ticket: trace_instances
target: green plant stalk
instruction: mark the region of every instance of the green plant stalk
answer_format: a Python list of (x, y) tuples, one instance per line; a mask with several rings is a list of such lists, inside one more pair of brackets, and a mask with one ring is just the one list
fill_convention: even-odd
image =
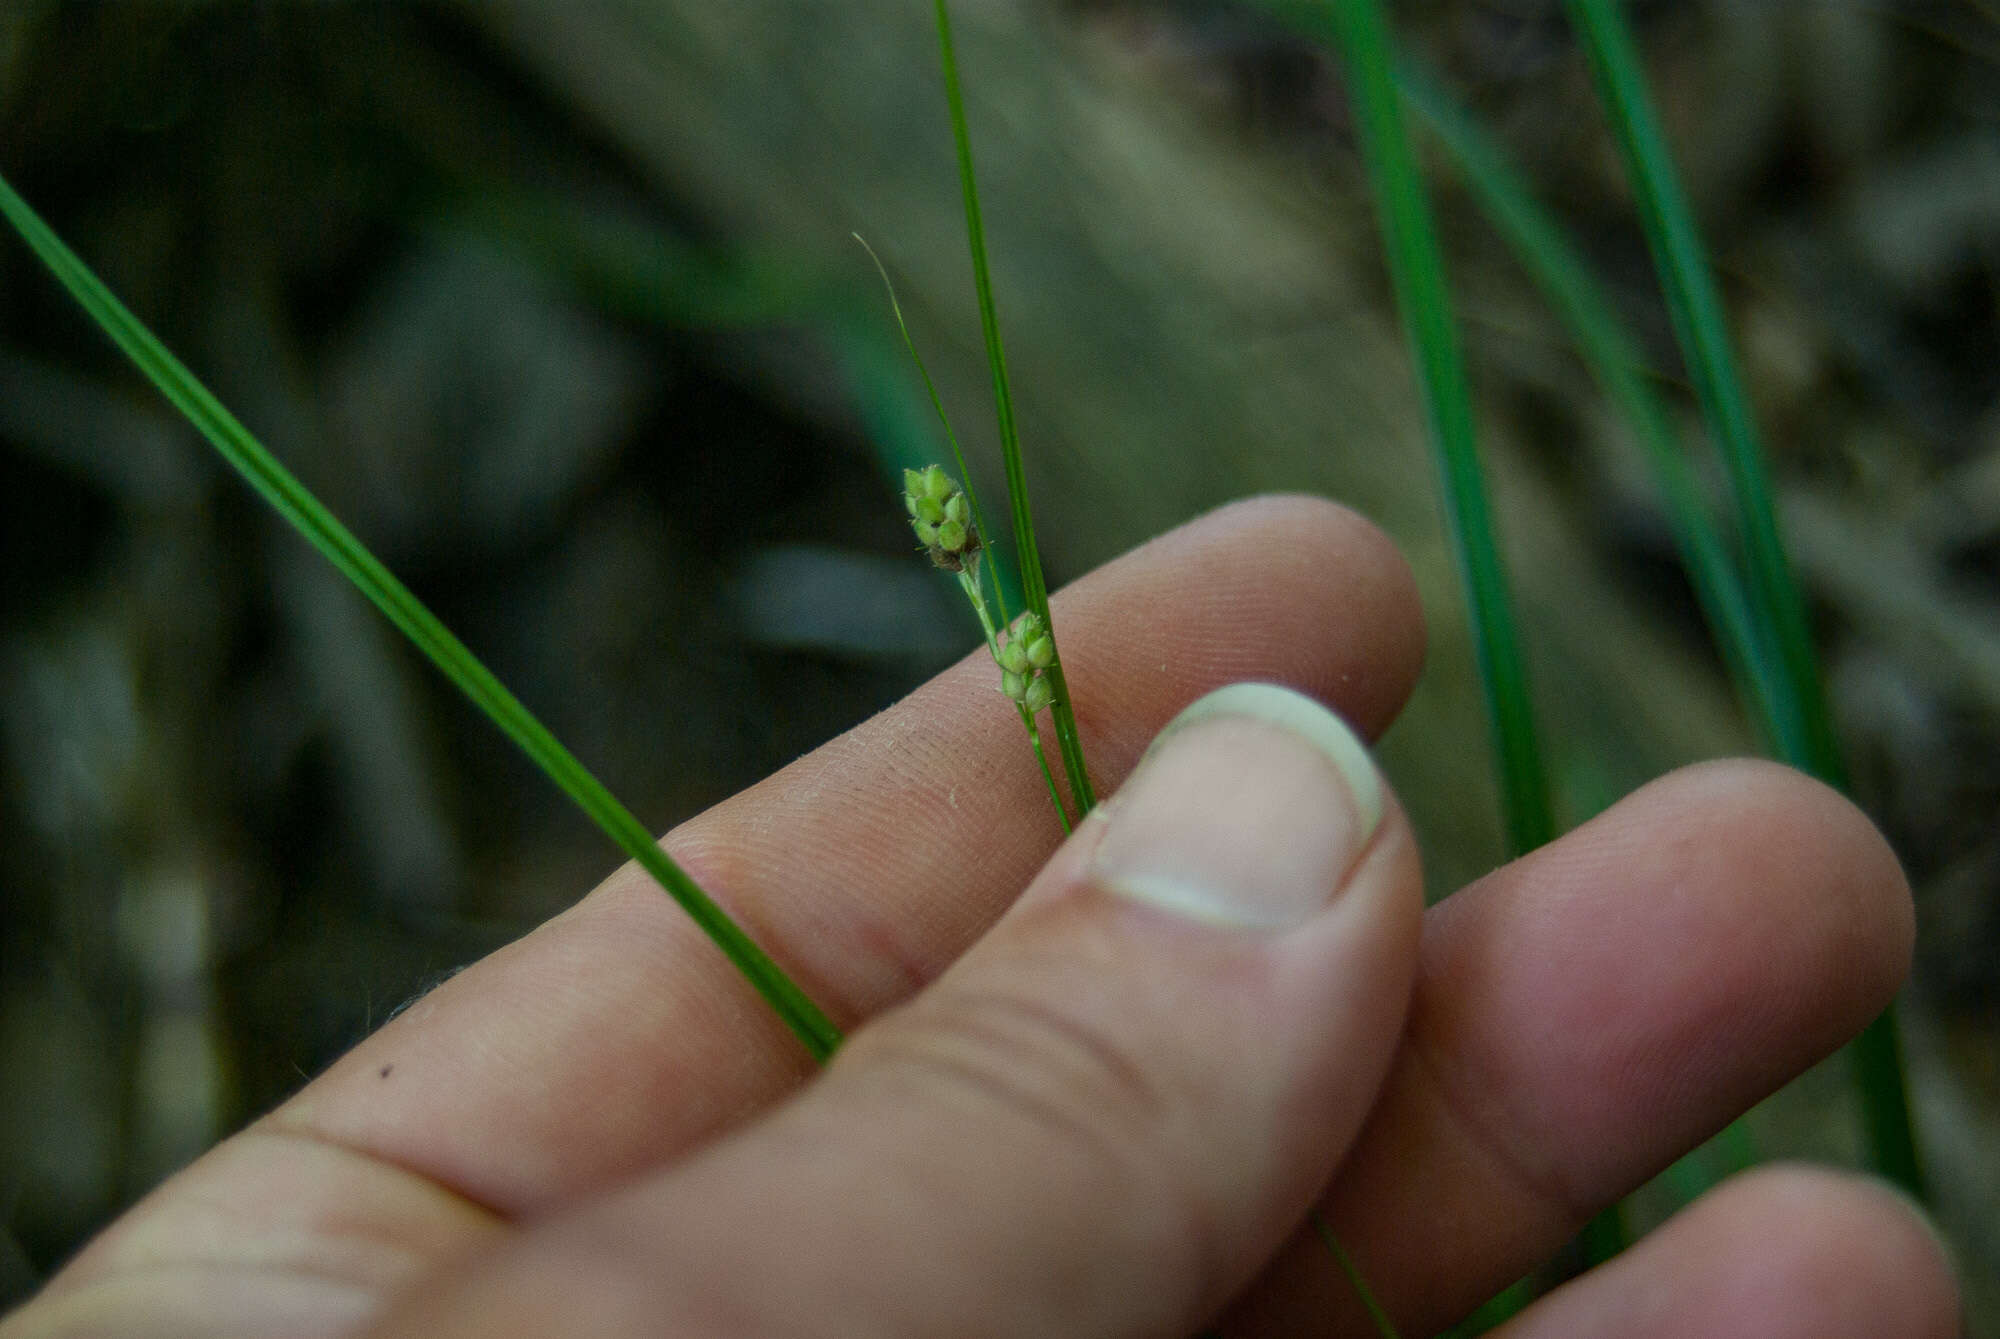
[(1448, 527), (1468, 599), (1476, 659), (1487, 704), (1511, 853), (1518, 855), (1550, 841), (1556, 831), (1547, 778), (1533, 718), (1524, 662), (1474, 436), (1470, 397), (1444, 278), (1444, 264), (1417, 164), (1402, 124), (1385, 20), (1378, 0), (1331, 0), (1296, 13), (1340, 53), (1383, 234), (1388, 265), (1418, 371), (1432, 445), (1440, 469)]
[(993, 377), (1000, 442), (1006, 472), (1019, 570), (1027, 606), (1041, 619), (1056, 649), (1055, 659), (1045, 670), (1053, 690), (1051, 717), (1078, 819), (1095, 805), (1068, 690), (1035, 536), (1003, 346), (995, 305), (969, 135), (946, 0), (934, 0), (942, 68), (961, 181), (968, 238), (984, 338)]
[(65, 288), (132, 361), (272, 507), (353, 582), (438, 668), (679, 903), (774, 1009), (816, 1059), (826, 1059), (838, 1044), (841, 1034), (825, 1014), (702, 889), (661, 850), (643, 824), (402, 584), (154, 337), (4, 180), (0, 177), (0, 209)]
[[(972, 482), (970, 470), (939, 393), (909, 329), (885, 265), (858, 232), (853, 236), (873, 261), (887, 291), (892, 312), (911, 361), (915, 364), (937, 417), (943, 429), (973, 518), (975, 532), (984, 539), (991, 535)], [(975, 558), (968, 568), (957, 573), (960, 584), (983, 629), (989, 652), (997, 665), (1000, 658), (998, 629), (985, 603), (982, 572), (989, 566), (994, 567), (994, 597), (999, 609), (999, 626), (1012, 626), (995, 552), (991, 552), (992, 563)], [(1033, 713), (1018, 702), (1016, 705), (1065, 835), (1073, 831), (1070, 818), (1049, 766)]]
[[(1673, 325), (1707, 423), (1727, 468), (1748, 569), (1750, 596), (1777, 649), (1802, 722), (1802, 752), (1786, 759), (1844, 790), (1847, 778), (1809, 629), (1805, 604), (1778, 530), (1761, 442), (1736, 370), (1720, 298), (1693, 218), (1651, 103), (1635, 44), (1613, 0), (1567, 0), (1568, 9), (1588, 57), (1596, 87), (1624, 161)], [(1861, 1033), (1848, 1048), (1873, 1168), (1921, 1198), (1925, 1191), (1892, 1007)]]
[(1333, 1232), (1319, 1211), (1315, 1209), (1309, 1214), (1309, 1220), (1316, 1235), (1334, 1258), (1357, 1295), (1382, 1339), (1399, 1339), (1399, 1333), (1387, 1311), (1380, 1303), (1349, 1253)]

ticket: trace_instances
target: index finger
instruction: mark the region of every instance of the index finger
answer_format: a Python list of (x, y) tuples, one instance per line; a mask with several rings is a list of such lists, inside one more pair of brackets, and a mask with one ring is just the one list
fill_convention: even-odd
[[(808, 1058), (735, 971), (643, 874), (628, 865), (572, 909), (453, 978), (373, 1035), (267, 1120), (266, 1126), (334, 1143), (416, 1173), (506, 1215), (529, 1213), (660, 1163), (781, 1095), (811, 1069)], [(666, 847), (843, 1026), (905, 1000), (965, 949), (1010, 904), (1061, 836), (1013, 708), (995, 691), (996, 671), (981, 649), (892, 708), (667, 836)], [(1231, 506), (1170, 533), (1076, 582), (1054, 601), (1064, 662), (1094, 780), (1110, 790), (1179, 707), (1220, 684), (1251, 677), (1285, 682), (1330, 702), (1371, 735), (1400, 708), (1421, 663), (1423, 632), (1413, 579), (1387, 539), (1355, 514), (1319, 500), (1270, 497)]]

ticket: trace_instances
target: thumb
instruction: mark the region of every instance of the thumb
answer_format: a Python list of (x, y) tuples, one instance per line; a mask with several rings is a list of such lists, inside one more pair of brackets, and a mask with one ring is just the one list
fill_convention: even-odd
[(420, 1301), (397, 1334), (543, 1334), (1168, 1335), (1189, 1332), (1220, 1308), (1295, 1229), (1360, 1126), (1397, 1042), (1413, 975), (1422, 904), (1414, 844), (1359, 741), (1333, 714), (1286, 688), (1240, 684), (1201, 699), (1166, 730), (1120, 793), (1078, 830), (1001, 923), (926, 991), (855, 1034), (824, 1076), (781, 1109), (674, 1168), (541, 1227)]

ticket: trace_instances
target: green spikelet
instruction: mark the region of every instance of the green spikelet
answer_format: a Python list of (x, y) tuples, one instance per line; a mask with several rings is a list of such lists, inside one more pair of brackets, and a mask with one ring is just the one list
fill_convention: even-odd
[(1031, 611), (1022, 613), (1007, 632), (996, 653), (1002, 673), (1002, 692), (1033, 717), (1053, 702), (1053, 684), (1045, 672), (1055, 659), (1053, 642), (1040, 618)]
[(965, 491), (941, 466), (931, 465), (922, 470), (904, 470), (905, 502), (914, 534), (934, 565), (950, 572), (964, 572), (977, 557), (980, 541)]

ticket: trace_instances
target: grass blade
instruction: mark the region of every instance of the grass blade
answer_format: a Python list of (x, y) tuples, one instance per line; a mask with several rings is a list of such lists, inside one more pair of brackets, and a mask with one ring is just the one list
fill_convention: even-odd
[(402, 584), (142, 325), (1, 177), (0, 209), (76, 301), (233, 468), (391, 620), (482, 711), (688, 912), (818, 1059), (830, 1055), (841, 1035), (825, 1014), (655, 842), (649, 830), (533, 716), (451, 632)]
[(1287, 6), (1283, 12), (1341, 53), (1356, 123), (1374, 192), (1390, 272), (1418, 370), (1431, 441), (1441, 471), (1447, 522), (1470, 608), (1475, 653), (1488, 708), (1511, 852), (1517, 855), (1547, 842), (1556, 828), (1529, 696), (1525, 666), (1474, 437), (1471, 402), (1428, 199), (1401, 119), (1385, 20), (1378, 0), (1329, 0), (1310, 8)]
[(1356, 1293), (1381, 1339), (1400, 1339), (1399, 1332), (1348, 1252), (1332, 1231), (1322, 1214), (1315, 1209), (1309, 1216), (1310, 1223), (1317, 1237), (1335, 1259), (1349, 1283)]
[(1590, 62), (1593, 76), (1636, 197), (1639, 218), (1654, 257), (1669, 315), (1705, 420), (1728, 471), (1753, 602), (1769, 630), (1803, 720), (1805, 765), (1830, 784), (1844, 785), (1844, 770), (1817, 666), (1802, 597), (1777, 528), (1761, 442), (1738, 376), (1720, 299), (1693, 218), (1651, 106), (1631, 36), (1615, 5), (1605, 0), (1570, 0), (1568, 8)]
[(1564, 227), (1538, 202), (1525, 178), (1429, 72), (1405, 53), (1397, 64), (1397, 81), (1406, 101), (1443, 143), (1485, 212), (1568, 329), (1586, 366), (1634, 433), (1652, 469), (1684, 565), (1715, 642), (1744, 707), (1775, 755), (1792, 756), (1804, 748), (1803, 729), (1776, 655), (1755, 616), (1725, 539), (1713, 521), (1665, 406), (1652, 388), (1640, 351)]
[[(1773, 642), (1801, 721), (1801, 755), (1786, 759), (1844, 790), (1847, 777), (1817, 663), (1802, 595), (1778, 531), (1761, 440), (1739, 379), (1720, 300), (1694, 220), (1653, 109), (1633, 39), (1614, 0), (1568, 0), (1568, 9), (1589, 60), (1595, 84), (1630, 179), (1678, 342), (1710, 432), (1727, 468), (1748, 569), (1750, 597)], [(1874, 1169), (1916, 1194), (1923, 1194), (1923, 1181), (1893, 1013), (1885, 1010), (1848, 1048)]]
[[(1050, 614), (1046, 585), (1035, 537), (1004, 353), (994, 300), (970, 141), (946, 0), (935, 0), (935, 14), (946, 94), (959, 167), (967, 231), (984, 338), (993, 377), (1000, 441), (1008, 486), (1018, 565), (1025, 601), (1055, 640), (1055, 625)], [(1054, 691), (1051, 716), (1078, 820), (1096, 804), (1088, 777), (1057, 641), (1057, 657), (1046, 671)]]

